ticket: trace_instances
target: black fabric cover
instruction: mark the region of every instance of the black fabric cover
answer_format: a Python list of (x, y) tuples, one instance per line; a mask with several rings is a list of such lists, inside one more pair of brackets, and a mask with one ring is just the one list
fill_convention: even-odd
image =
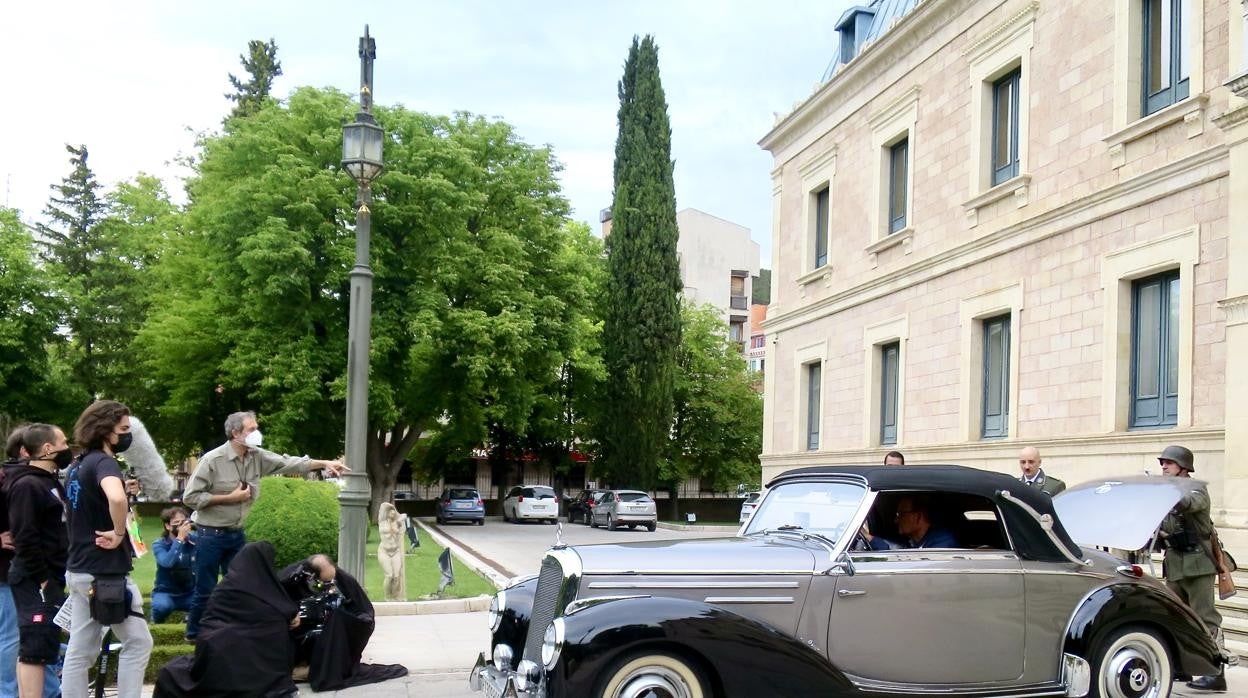
[(297, 612), (297, 606), (284, 591), (273, 570), (274, 550), (269, 542), (248, 543), (234, 558), (226, 575), (213, 591), (202, 618), (194, 656), (174, 659), (162, 668), (155, 689), (154, 698), (213, 698), (272, 697), (298, 695), (291, 676), (294, 648), (288, 625)]
[[(335, 583), (347, 602), (331, 611), (320, 635), (311, 651), (308, 679), (313, 691), (321, 692), (380, 682), (408, 675), (408, 669), (400, 665), (364, 664), (359, 662), (375, 627), (374, 608), (358, 581), (341, 569), (335, 567)], [(293, 579), (304, 567), (305, 561), (285, 567), (278, 576), (288, 592), (298, 595), (298, 584), (292, 584)]]
[(843, 466), (816, 466), (786, 471), (768, 483), (769, 488), (790, 481), (848, 477), (864, 480), (871, 489), (878, 492), (896, 492), (900, 491), (958, 493), (972, 494), (987, 498), (998, 504), (1016, 551), (1023, 559), (1040, 561), (1063, 562), (1067, 560), (1032, 515), (1017, 505), (1001, 497), (1000, 493), (1005, 491), (1040, 514), (1053, 517), (1052, 531), (1071, 553), (1079, 558), (1082, 552), (1062, 526), (1053, 507), (1052, 498), (1038, 489), (1024, 485), (1018, 478), (1001, 473), (954, 465), (918, 465), (896, 466), (870, 465), (847, 465)]

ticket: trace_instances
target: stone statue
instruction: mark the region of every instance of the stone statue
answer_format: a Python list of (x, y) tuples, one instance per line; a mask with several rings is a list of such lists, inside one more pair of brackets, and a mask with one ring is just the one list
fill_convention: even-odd
[(405, 560), (403, 546), (404, 534), (406, 526), (406, 515), (401, 515), (391, 502), (383, 502), (380, 507), (378, 523), (380, 538), (377, 554), (378, 560), (384, 576), (383, 589), (385, 601), (406, 601)]

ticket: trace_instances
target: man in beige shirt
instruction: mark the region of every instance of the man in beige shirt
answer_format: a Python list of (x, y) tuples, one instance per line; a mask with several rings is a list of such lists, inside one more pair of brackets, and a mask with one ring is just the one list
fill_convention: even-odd
[(183, 496), (184, 503), (195, 509), (193, 519), (197, 525), (194, 567), (196, 582), (186, 629), (187, 640), (194, 641), (205, 605), (220, 575), (225, 573), (234, 556), (246, 543), (242, 525), (258, 493), (260, 478), (276, 474), (304, 473), (322, 469), (333, 477), (350, 470), (340, 462), (282, 455), (261, 448), (262, 438), (253, 412), (236, 412), (227, 417), (224, 428), (228, 441), (204, 455), (190, 478)]

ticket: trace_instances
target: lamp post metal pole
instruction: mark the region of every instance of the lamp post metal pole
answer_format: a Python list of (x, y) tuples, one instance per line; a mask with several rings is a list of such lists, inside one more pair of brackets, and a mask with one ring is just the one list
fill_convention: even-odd
[[(345, 483), (338, 496), (340, 505), (339, 550), (339, 566), (363, 584), (365, 551), (369, 524), (368, 509), (370, 498), (370, 487), (367, 474), (369, 369), (373, 273), (370, 266), (371, 202), (371, 187), (368, 178), (357, 178), (355, 263), (350, 273), (349, 331), (345, 455), (351, 472), (345, 475)], [(372, 62), (375, 57), (375, 44), (366, 27), (364, 37), (360, 39), (361, 79), (360, 97), (361, 113), (356, 120), (371, 119), (372, 87)]]

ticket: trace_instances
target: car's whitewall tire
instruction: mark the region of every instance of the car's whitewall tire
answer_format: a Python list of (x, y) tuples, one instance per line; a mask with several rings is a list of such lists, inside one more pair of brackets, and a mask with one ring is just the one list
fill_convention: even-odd
[(662, 653), (640, 655), (619, 665), (610, 675), (603, 687), (600, 698), (639, 698), (649, 695), (670, 696), (674, 698), (706, 698), (709, 694), (706, 683), (697, 669), (678, 657)]
[(1106, 639), (1097, 653), (1090, 695), (1094, 698), (1166, 698), (1171, 695), (1172, 675), (1172, 661), (1167, 644), (1153, 629), (1137, 626), (1130, 626), (1113, 631)]

